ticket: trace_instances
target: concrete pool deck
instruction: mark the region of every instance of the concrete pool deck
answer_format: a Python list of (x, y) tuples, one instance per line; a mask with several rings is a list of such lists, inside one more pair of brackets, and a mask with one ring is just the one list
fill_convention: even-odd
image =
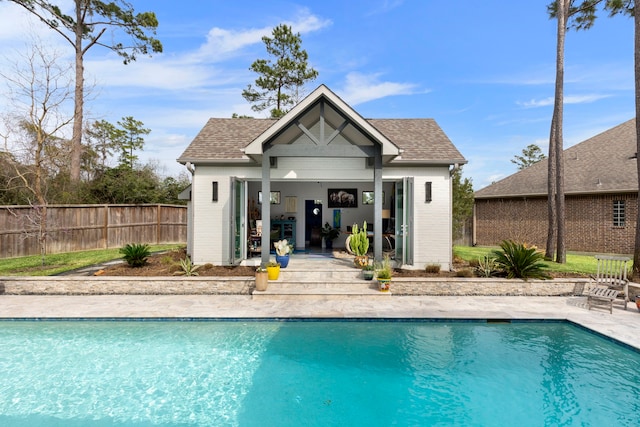
[(585, 297), (481, 296), (392, 296), (388, 298), (368, 297), (340, 297), (288, 300), (252, 299), (251, 295), (106, 295), (84, 296), (60, 295), (1, 295), (0, 300), (0, 319), (80, 319), (145, 318), (235, 319), (242, 318), (368, 318), (481, 319), (568, 320), (640, 350), (640, 314), (632, 302), (626, 311), (620, 306), (614, 305), (613, 314), (603, 309), (587, 309)]

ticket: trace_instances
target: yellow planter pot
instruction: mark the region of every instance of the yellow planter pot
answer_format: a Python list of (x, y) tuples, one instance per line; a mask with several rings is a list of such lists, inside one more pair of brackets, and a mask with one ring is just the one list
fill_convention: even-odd
[(280, 266), (271, 267), (267, 266), (268, 280), (277, 280), (279, 276), (280, 270)]
[(391, 279), (382, 279), (378, 278), (379, 288), (380, 291), (384, 292), (388, 292), (390, 289)]

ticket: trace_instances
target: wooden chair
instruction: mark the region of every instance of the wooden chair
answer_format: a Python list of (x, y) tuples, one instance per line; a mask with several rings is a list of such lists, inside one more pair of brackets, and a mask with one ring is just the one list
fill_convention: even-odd
[[(598, 301), (605, 299), (611, 299), (610, 304), (618, 297), (622, 295), (624, 308), (626, 311), (629, 298), (627, 273), (631, 259), (626, 257), (620, 257), (604, 255), (596, 255), (597, 265), (597, 269), (596, 276), (592, 275), (588, 295), (589, 310), (591, 307), (589, 300)], [(611, 297), (612, 293), (608, 293), (598, 288), (603, 288), (617, 291), (612, 300)]]
[(610, 288), (606, 286), (595, 286), (589, 291), (587, 299), (588, 309), (590, 310), (592, 306), (608, 306), (611, 314), (612, 313), (613, 303), (616, 299), (618, 295), (619, 291)]

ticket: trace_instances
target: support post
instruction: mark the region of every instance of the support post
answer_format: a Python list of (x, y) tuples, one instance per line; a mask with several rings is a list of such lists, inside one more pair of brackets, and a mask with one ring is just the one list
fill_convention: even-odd
[(261, 216), (263, 227), (261, 239), (261, 262), (265, 264), (270, 260), (270, 237), (271, 225), (270, 202), (270, 164), (269, 145), (265, 145), (263, 148), (262, 165), (262, 195)]

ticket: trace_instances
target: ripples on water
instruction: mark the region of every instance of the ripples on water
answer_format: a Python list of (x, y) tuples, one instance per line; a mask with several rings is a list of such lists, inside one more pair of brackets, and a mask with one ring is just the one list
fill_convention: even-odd
[(528, 323), (506, 324), (419, 322), (0, 322), (0, 426), (79, 426), (83, 425), (134, 426), (183, 426), (418, 425), (514, 425), (639, 425), (640, 355), (566, 323)]

